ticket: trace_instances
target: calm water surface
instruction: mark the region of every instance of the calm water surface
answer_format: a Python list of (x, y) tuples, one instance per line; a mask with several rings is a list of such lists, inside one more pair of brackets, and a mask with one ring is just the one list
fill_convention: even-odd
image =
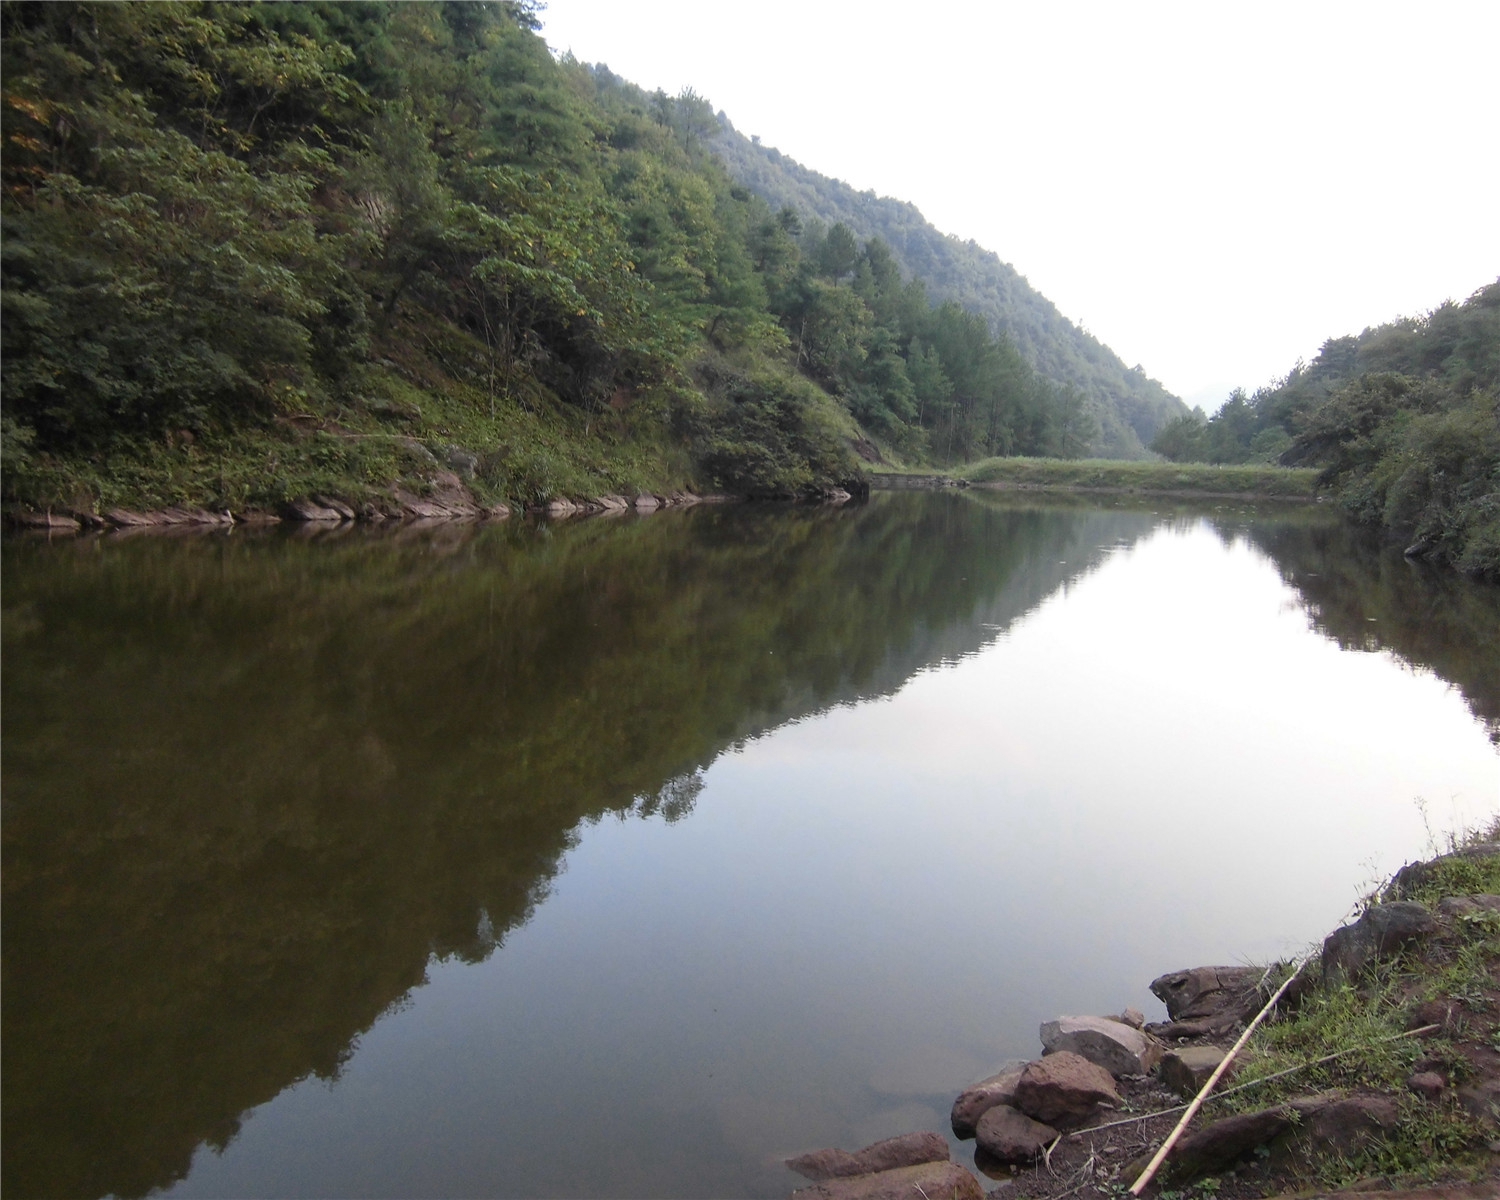
[(902, 494), (844, 511), (745, 507), (570, 525), (290, 534), (4, 543), (3, 1191), (10, 1196), (774, 1196), (799, 1182), (779, 1162), (788, 1153), (945, 1125), (954, 1094), (1007, 1059), (1035, 1054), (1038, 1022), (1061, 1013), (1159, 1009), (1144, 986), (1160, 971), (1293, 952), (1338, 922), (1363, 885), (1427, 849), (1430, 834), (1500, 807), (1500, 595), (1372, 550), (1322, 512), (1047, 506), (983, 496)]

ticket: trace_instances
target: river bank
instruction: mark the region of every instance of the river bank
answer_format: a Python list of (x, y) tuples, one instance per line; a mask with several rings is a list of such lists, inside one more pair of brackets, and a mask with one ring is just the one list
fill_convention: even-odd
[(1215, 465), (1113, 460), (1069, 460), (1011, 457), (986, 459), (966, 466), (954, 474), (972, 486), (1007, 490), (1062, 490), (1109, 494), (1149, 493), (1177, 497), (1206, 497), (1244, 500), (1261, 499), (1314, 501), (1317, 470), (1285, 468), (1267, 465)]
[[(611, 494), (585, 498), (556, 497), (545, 502), (513, 508), (505, 503), (483, 503), (472, 494), (455, 474), (445, 472), (425, 494), (414, 494), (398, 487), (382, 501), (360, 501), (357, 505), (337, 496), (317, 493), (290, 501), (276, 509), (214, 510), (182, 505), (141, 511), (117, 506), (100, 511), (91, 508), (35, 509), (14, 506), (4, 512), (4, 521), (15, 528), (68, 532), (90, 529), (138, 530), (152, 528), (206, 528), (291, 523), (318, 526), (355, 522), (363, 523), (507, 520), (517, 511), (556, 520), (580, 516), (642, 513), (707, 504), (737, 504), (753, 499), (742, 495), (682, 490), (661, 493), (643, 492), (630, 496)], [(820, 503), (842, 505), (854, 498), (848, 490), (829, 487), (813, 498)]]
[[(1157, 977), (1150, 988), (1166, 1007), (1168, 1020), (1150, 1025), (1133, 1009), (1111, 1016), (1062, 1017), (1041, 1024), (1042, 1057), (1008, 1066), (962, 1091), (950, 1117), (955, 1137), (975, 1140), (977, 1177), (950, 1159), (946, 1139), (932, 1132), (889, 1139), (853, 1154), (823, 1149), (787, 1161), (815, 1184), (792, 1194), (805, 1200), (868, 1200), (931, 1184), (954, 1196), (1054, 1200), (1075, 1196), (1122, 1197), (1138, 1181), (1195, 1096), (1207, 1092), (1206, 1103), (1143, 1190), (1150, 1196), (1237, 1198), (1408, 1193), (1454, 1200), (1495, 1194), (1500, 1178), (1500, 830), (1495, 827), (1444, 855), (1405, 867), (1363, 901), (1358, 918), (1334, 931), (1300, 964), (1190, 968)], [(1248, 1024), (1254, 1031), (1237, 1053), (1231, 1048)]]

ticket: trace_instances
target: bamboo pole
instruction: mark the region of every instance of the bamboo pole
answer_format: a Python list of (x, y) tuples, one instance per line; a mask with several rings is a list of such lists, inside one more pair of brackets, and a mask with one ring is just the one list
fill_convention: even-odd
[(1239, 1052), (1285, 992), (1300, 974), (1308, 959), (1304, 958), (1270, 998), (1234, 1044), (1190, 1104), (1177, 1124), (1144, 1170), (1129, 1190), (1130, 1195), (1138, 1197), (1149, 1183), (1194, 1116), (1202, 1106), (1207, 1097)]
[[(1390, 1042), (1420, 1036), (1440, 1030), (1442, 1025), (1430, 1024), (1363, 1045), (1349, 1047), (1271, 1074), (1240, 1084), (1208, 1097), (1204, 1103), (1221, 1100), (1281, 1078), (1365, 1049)], [(1069, 1139), (1082, 1137), (1107, 1130), (1146, 1121), (1180, 1112), (1187, 1108), (1186, 1103), (1069, 1132), (1063, 1136)]]

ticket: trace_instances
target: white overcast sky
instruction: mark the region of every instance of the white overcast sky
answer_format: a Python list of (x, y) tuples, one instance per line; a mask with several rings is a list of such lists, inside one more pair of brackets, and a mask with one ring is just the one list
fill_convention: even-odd
[(819, 172), (917, 205), (936, 226), (994, 250), (1067, 314), (1182, 397), (1212, 410), (1234, 385), (1254, 389), (1315, 352), (1324, 339), (1465, 297), (1500, 273), (1500, 0), (1407, 3), (1132, 3), (782, 0), (551, 0), (541, 14), (547, 43), (652, 89), (696, 89), (737, 126)]

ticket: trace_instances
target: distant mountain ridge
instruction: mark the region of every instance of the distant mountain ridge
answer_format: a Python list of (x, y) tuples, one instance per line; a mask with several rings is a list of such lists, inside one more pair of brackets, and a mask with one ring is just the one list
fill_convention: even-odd
[(1102, 432), (1094, 452), (1109, 457), (1143, 458), (1156, 432), (1189, 409), (1139, 366), (1129, 368), (1110, 348), (1063, 316), (1054, 304), (994, 252), (938, 231), (913, 204), (864, 192), (805, 167), (775, 149), (763, 146), (738, 132), (721, 111), (719, 133), (710, 144), (733, 178), (777, 208), (787, 205), (826, 224), (841, 222), (862, 239), (878, 237), (887, 243), (905, 275), (921, 278), (934, 302), (951, 300), (988, 320), (994, 332), (1007, 334), (1030, 365), (1049, 381), (1077, 388), (1090, 402)]

